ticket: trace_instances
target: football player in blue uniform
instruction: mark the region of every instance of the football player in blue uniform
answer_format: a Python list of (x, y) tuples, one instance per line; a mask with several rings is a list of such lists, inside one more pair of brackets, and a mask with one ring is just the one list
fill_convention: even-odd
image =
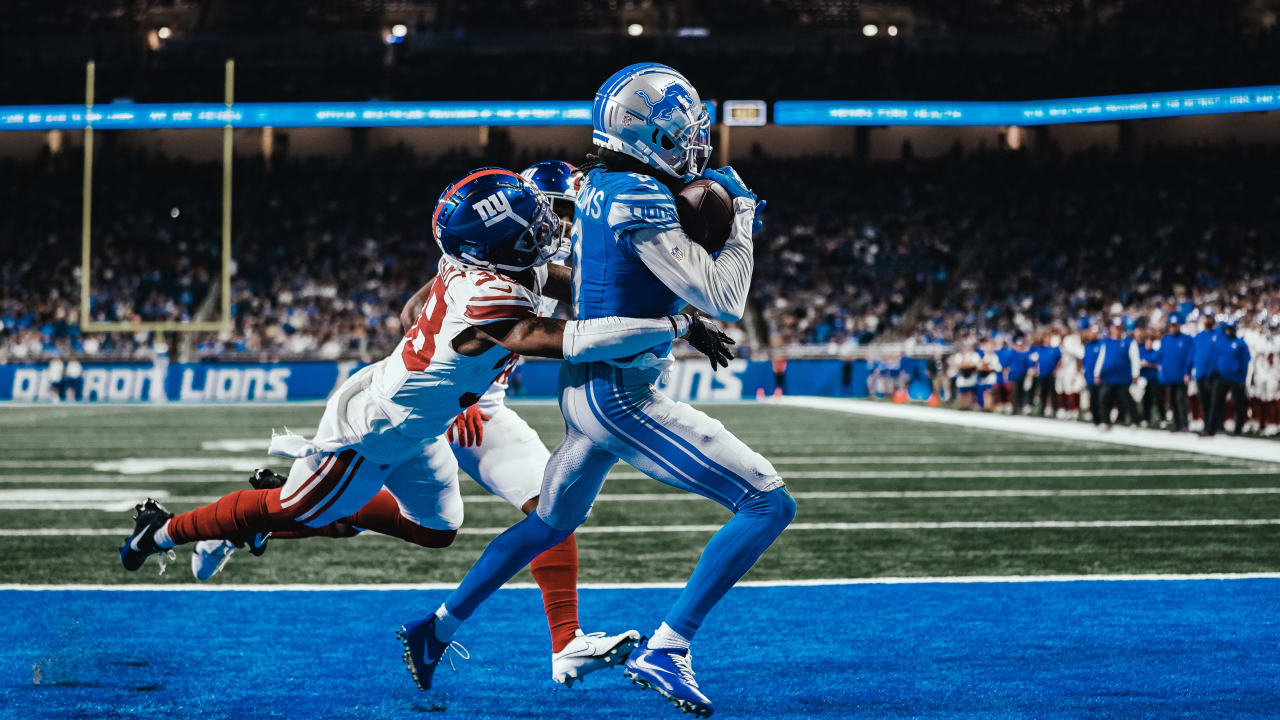
[[(421, 686), (429, 687), (431, 676), (461, 623), (473, 614), (478, 605), (542, 551), (565, 538), (584, 522), (609, 470), (621, 459), (657, 480), (703, 496), (728, 508), (734, 517), (710, 539), (686, 587), (653, 636), (629, 657), (625, 672), (639, 685), (657, 690), (684, 711), (707, 717), (714, 709), (694, 678), (689, 643), (713, 605), (746, 573), (793, 519), (796, 505), (775, 468), (708, 415), (658, 393), (654, 385), (669, 363), (670, 342), (662, 342), (640, 353), (603, 362), (563, 363), (560, 376), (560, 405), (566, 421), (566, 436), (547, 464), (538, 510), (491, 542), (477, 563), (434, 615), (405, 625), (406, 658)], [(624, 313), (640, 317), (666, 317), (689, 303), (716, 319), (735, 322), (743, 313), (753, 269), (752, 239), (762, 205), (732, 169), (703, 170), (710, 152), (708, 115), (693, 85), (671, 67), (643, 62), (614, 73), (596, 93), (593, 110), (593, 142), (600, 147), (598, 160), (587, 167), (577, 199), (573, 233), (573, 289), (576, 317), (581, 319)], [(700, 176), (712, 178), (732, 195), (735, 214), (729, 239), (714, 258), (681, 230), (672, 191)]]

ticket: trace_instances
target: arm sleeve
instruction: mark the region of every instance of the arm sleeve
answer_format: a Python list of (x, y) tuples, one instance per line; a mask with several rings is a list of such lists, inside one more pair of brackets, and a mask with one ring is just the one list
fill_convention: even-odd
[(579, 321), (567, 321), (564, 329), (562, 350), (564, 359), (575, 362), (589, 362), (620, 358), (638, 354), (656, 345), (671, 341), (688, 330), (689, 317), (682, 315), (652, 319), (642, 319), (613, 316)]
[(640, 227), (630, 233), (630, 246), (642, 262), (661, 282), (687, 302), (717, 319), (730, 322), (740, 320), (744, 312), (754, 264), (751, 232), (755, 203), (748, 198), (735, 198), (734, 203), (735, 215), (728, 240), (716, 259), (712, 257), (700, 246), (694, 243), (681, 228)]
[(1090, 377), (1098, 378), (1104, 363), (1106, 354), (1106, 346), (1104, 345), (1099, 348), (1099, 352), (1093, 367), (1090, 372)]

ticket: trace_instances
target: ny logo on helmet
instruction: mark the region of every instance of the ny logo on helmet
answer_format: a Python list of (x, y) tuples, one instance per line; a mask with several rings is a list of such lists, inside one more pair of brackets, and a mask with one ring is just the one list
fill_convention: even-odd
[(501, 190), (479, 201), (474, 206), (487, 228), (507, 218), (513, 219), (521, 225), (527, 227), (528, 223), (522, 218), (513, 212), (509, 199)]
[(666, 88), (662, 97), (654, 102), (643, 89), (634, 91), (645, 103), (649, 108), (650, 112), (646, 122), (647, 125), (655, 125), (658, 120), (669, 121), (676, 110), (684, 112), (687, 116), (692, 116), (693, 99), (688, 90), (677, 83), (673, 83)]

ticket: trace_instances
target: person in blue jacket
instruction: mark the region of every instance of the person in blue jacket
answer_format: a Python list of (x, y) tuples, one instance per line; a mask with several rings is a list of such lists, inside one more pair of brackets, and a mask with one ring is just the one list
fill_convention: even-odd
[(1117, 317), (1110, 324), (1108, 337), (1102, 340), (1093, 372), (1095, 384), (1101, 387), (1099, 392), (1102, 417), (1108, 428), (1112, 425), (1112, 411), (1117, 410), (1117, 419), (1124, 423), (1137, 423), (1137, 409), (1130, 391), (1130, 387), (1137, 378), (1140, 365), (1137, 347), (1132, 338), (1125, 335), (1125, 326), (1122, 318)]
[(1204, 434), (1209, 437), (1223, 429), (1226, 399), (1229, 392), (1234, 406), (1235, 421), (1233, 435), (1242, 435), (1248, 403), (1246, 384), (1251, 357), (1247, 344), (1236, 335), (1236, 324), (1233, 319), (1223, 322), (1223, 335), (1214, 345), (1213, 367), (1216, 376), (1212, 399)]
[(1039, 397), (1039, 415), (1044, 417), (1051, 403), (1055, 414), (1060, 410), (1059, 399), (1056, 390), (1055, 375), (1062, 358), (1061, 348), (1051, 342), (1059, 337), (1055, 335), (1042, 334), (1038, 343), (1032, 350), (1032, 357), (1035, 363), (1036, 376), (1034, 390), (1034, 394)]
[(1009, 369), (1012, 363), (1012, 357), (1015, 351), (1006, 338), (1000, 338), (999, 347), (994, 351), (994, 355), (1000, 366), (997, 380), (993, 387), (993, 396), (992, 409), (997, 412), (1002, 412), (1012, 408), (1013, 394), (1013, 384), (1009, 377)]
[(1221, 336), (1221, 331), (1215, 327), (1215, 320), (1212, 311), (1206, 309), (1202, 321), (1202, 329), (1194, 338), (1194, 348), (1192, 377), (1195, 382), (1196, 395), (1189, 403), (1194, 420), (1204, 420), (1212, 405), (1214, 374), (1213, 370), (1214, 348)]
[(1021, 414), (1030, 403), (1031, 397), (1027, 385), (1027, 378), (1032, 366), (1031, 351), (1025, 336), (1019, 335), (1014, 338), (1014, 346), (1008, 356), (1007, 375), (1008, 381), (1012, 388), (1013, 397), (1012, 414)]
[(1159, 366), (1158, 375), (1159, 382), (1167, 392), (1167, 400), (1172, 413), (1172, 432), (1184, 432), (1188, 430), (1188, 397), (1187, 392), (1193, 369), (1195, 343), (1192, 338), (1182, 332), (1183, 318), (1179, 313), (1171, 314), (1167, 331), (1161, 340), (1157, 362)]
[(1137, 330), (1135, 334), (1135, 341), (1138, 347), (1140, 366), (1139, 375), (1143, 385), (1143, 392), (1140, 410), (1141, 422), (1148, 427), (1156, 427), (1164, 424), (1167, 412), (1164, 389), (1159, 379), (1159, 353), (1153, 340), (1154, 333), (1147, 330)]
[(1097, 331), (1089, 326), (1081, 331), (1081, 338), (1084, 343), (1084, 352), (1082, 360), (1082, 370), (1085, 378), (1091, 416), (1094, 426), (1102, 425), (1103, 414), (1101, 404), (1100, 387), (1095, 378), (1095, 367), (1101, 346)]

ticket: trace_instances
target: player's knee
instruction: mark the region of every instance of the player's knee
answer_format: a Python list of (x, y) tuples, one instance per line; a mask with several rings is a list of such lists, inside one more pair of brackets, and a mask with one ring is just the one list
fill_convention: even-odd
[(797, 510), (796, 502), (785, 486), (761, 494), (744, 503), (739, 512), (746, 511), (761, 518), (767, 522), (770, 528), (780, 532), (788, 526), (794, 518)]

